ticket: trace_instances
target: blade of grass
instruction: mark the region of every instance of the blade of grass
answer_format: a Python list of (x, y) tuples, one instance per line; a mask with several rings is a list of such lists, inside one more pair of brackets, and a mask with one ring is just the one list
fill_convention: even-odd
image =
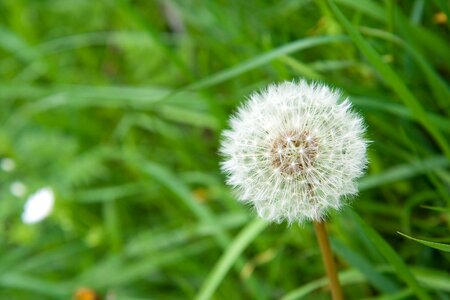
[(446, 102), (448, 107), (448, 102), (444, 99), (450, 99), (450, 92), (449, 88), (447, 84), (435, 71), (426, 60), (423, 55), (403, 40), (397, 36), (389, 32), (373, 28), (361, 27), (361, 32), (369, 36), (378, 37), (396, 44), (399, 45), (409, 52), (416, 61), (418, 65), (422, 70), (434, 95), (435, 99), (439, 102)]
[[(21, 60), (31, 61), (34, 56), (38, 55), (31, 49), (30, 49), (28, 44), (16, 33), (11, 31), (5, 27), (0, 25), (0, 47), (11, 53)], [(3, 64), (3, 60), (0, 64)]]
[[(366, 110), (377, 110), (390, 113), (390, 114), (410, 120), (414, 120), (413, 116), (409, 110), (401, 104), (391, 103), (389, 99), (381, 98), (372, 98), (355, 96), (351, 96), (351, 100), (355, 107), (363, 108)], [(449, 119), (434, 113), (428, 112), (428, 117), (431, 122), (437, 127), (441, 130), (450, 133), (450, 121)]]
[(33, 292), (34, 293), (55, 299), (66, 299), (70, 298), (70, 288), (67, 287), (60, 283), (57, 284), (48, 282), (40, 279), (33, 278), (29, 276), (21, 274), (6, 272), (0, 276), (0, 285), (4, 288), (11, 288), (20, 289)]
[(335, 0), (340, 4), (345, 5), (354, 9), (358, 11), (360, 11), (376, 20), (381, 22), (385, 22), (386, 20), (385, 12), (382, 7), (375, 2), (374, 1), (366, 0), (361, 0), (357, 1), (351, 0)]
[(67, 242), (56, 249), (48, 250), (42, 250), (38, 253), (34, 255), (29, 255), (26, 257), (22, 258), (22, 260), (12, 267), (8, 269), (13, 269), (20, 274), (38, 272), (43, 269), (49, 270), (49, 265), (53, 267), (57, 266), (61, 267), (61, 263), (56, 265), (56, 262), (69, 262), (71, 257), (76, 256), (82, 255), (85, 248), (79, 244), (75, 242)]
[(350, 214), (352, 217), (363, 230), (387, 261), (391, 264), (395, 271), (398, 277), (402, 279), (411, 289), (418, 298), (422, 300), (431, 300), (430, 296), (427, 293), (419, 283), (415, 277), (410, 271), (409, 268), (402, 259), (388, 243), (371, 227), (362, 220), (355, 212), (351, 212)]
[(416, 206), (427, 201), (428, 201), (439, 198), (436, 192), (429, 190), (427, 190), (423, 192), (419, 192), (405, 200), (404, 202), (401, 216), (401, 229), (409, 233), (410, 231), (411, 233), (411, 215), (414, 208)]
[(175, 51), (164, 42), (160, 35), (160, 32), (155, 29), (153, 23), (148, 21), (136, 7), (128, 0), (120, 0), (115, 3), (118, 9), (117, 11), (125, 17), (130, 23), (146, 32), (148, 37), (158, 45), (162, 52), (166, 55), (169, 60), (167, 61), (174, 63), (178, 68), (188, 79), (192, 79), (194, 77), (186, 64)]
[(79, 286), (90, 286), (103, 289), (109, 286), (120, 285), (126, 286), (140, 279), (147, 277), (151, 274), (159, 274), (161, 267), (175, 265), (181, 261), (202, 255), (213, 248), (214, 244), (207, 240), (200, 240), (164, 251), (143, 255), (130, 259), (122, 253), (115, 254), (107, 256), (102, 259), (84, 272), (78, 275), (75, 282)]
[(104, 227), (106, 231), (110, 246), (109, 248), (111, 252), (120, 252), (122, 247), (122, 237), (120, 219), (119, 212), (117, 206), (117, 201), (106, 201), (108, 202), (103, 202), (102, 206), (103, 210), (103, 219)]
[[(136, 167), (153, 178), (161, 183), (180, 199), (181, 199), (188, 208), (201, 220), (206, 223), (214, 224), (214, 218), (212, 213), (208, 210), (206, 206), (197, 201), (187, 187), (165, 168), (155, 163), (141, 159), (143, 160), (133, 161)], [(223, 236), (219, 237), (224, 242)]]
[(46, 41), (37, 45), (29, 46), (11, 36), (7, 31), (0, 28), (0, 38), (4, 36), (13, 55), (4, 60), (0, 61), (0, 74), (8, 70), (10, 65), (18, 58), (29, 64), (30, 64), (46, 56), (62, 52), (75, 50), (86, 47), (116, 45), (121, 46), (124, 44), (132, 42), (133, 43), (149, 44), (149, 41), (161, 49), (165, 55), (169, 56), (171, 60), (190, 78), (192, 75), (181, 60), (166, 46), (154, 35), (149, 39), (148, 31), (116, 31), (92, 32), (66, 36)]
[(450, 245), (448, 244), (438, 243), (424, 240), (415, 238), (407, 235), (400, 232), (396, 232), (399, 234), (407, 238), (420, 243), (426, 246), (439, 250), (446, 252), (450, 252)]
[[(200, 224), (193, 226), (187, 226), (181, 229), (169, 230), (147, 230), (128, 241), (124, 251), (125, 255), (134, 256), (141, 255), (147, 253), (162, 251), (175, 247), (179, 247), (184, 244), (205, 237), (212, 237), (218, 232), (213, 228), (205, 224)], [(216, 221), (225, 229), (236, 229), (242, 227), (248, 222), (249, 218), (248, 214), (241, 214), (229, 214), (217, 216)]]
[(223, 70), (191, 84), (185, 87), (185, 89), (192, 90), (201, 89), (218, 84), (266, 64), (275, 59), (291, 53), (321, 45), (332, 43), (348, 41), (348, 38), (344, 36), (319, 36), (315, 37), (310, 37), (295, 41), (287, 44), (256, 57), (245, 61), (228, 69)]
[[(310, 282), (292, 291), (291, 291), (281, 298), (281, 300), (296, 300), (301, 299), (307, 296), (312, 292), (318, 289), (326, 287), (328, 284), (328, 278), (324, 277)], [(356, 270), (350, 269), (352, 270), (348, 270), (339, 272), (339, 279), (342, 285), (346, 285), (351, 284), (365, 282), (365, 277)]]
[(113, 201), (118, 199), (140, 194), (142, 193), (145, 186), (144, 182), (134, 182), (132, 183), (125, 183), (120, 185), (106, 186), (89, 189), (81, 189), (77, 190), (73, 197), (67, 201), (87, 203), (106, 202)]
[(442, 0), (433, 0), (434, 3), (448, 16), (450, 16), (450, 6), (448, 1)]
[(427, 209), (436, 211), (446, 213), (450, 213), (450, 208), (445, 207), (444, 209), (444, 207), (440, 207), (425, 205), (421, 205), (421, 207)]
[(257, 218), (246, 226), (236, 237), (235, 239), (226, 250), (220, 259), (216, 264), (202, 286), (198, 294), (195, 298), (197, 300), (206, 300), (210, 299), (230, 268), (231, 268), (237, 259), (248, 245), (268, 226), (267, 222), (259, 218)]
[[(411, 271), (420, 282), (432, 289), (446, 292), (450, 291), (450, 280), (447, 273), (443, 272), (438, 272), (434, 270), (417, 268), (411, 268)], [(281, 298), (281, 300), (296, 300), (304, 298), (314, 291), (327, 286), (328, 282), (327, 278), (322, 278), (310, 282), (296, 289), (291, 291)], [(366, 278), (361, 273), (354, 269), (339, 272), (340, 281), (344, 285), (366, 282)], [(390, 273), (393, 271), (391, 266), (381, 266), (376, 268), (380, 273)]]
[[(215, 221), (215, 216), (208, 208), (208, 207), (198, 202), (183, 182), (182, 182), (173, 174), (165, 168), (157, 164), (131, 154), (127, 156), (126, 160), (137, 168), (157, 181), (167, 188), (177, 197), (184, 202), (187, 207), (203, 222), (214, 228), (218, 231), (214, 236), (218, 243), (222, 249), (228, 249), (231, 239), (227, 233)], [(252, 292), (254, 297), (264, 299), (265, 297), (260, 291), (257, 281), (250, 277), (246, 282), (250, 291)], [(244, 265), (244, 259), (238, 258), (236, 266), (236, 272), (240, 272), (240, 268)]]
[(403, 290), (402, 290), (392, 294), (386, 295), (377, 296), (377, 297), (366, 298), (363, 300), (390, 300), (409, 299), (413, 294), (413, 292), (408, 288)]
[[(106, 86), (66, 85), (56, 85), (49, 88), (36, 86), (10, 85), (11, 86), (1, 85), (2, 93), (5, 97), (25, 97), (31, 100), (37, 96), (43, 98), (26, 105), (21, 109), (27, 112), (33, 113), (45, 111), (59, 106), (82, 107), (128, 107), (138, 109), (147, 109), (151, 108), (157, 103), (161, 104), (161, 100), (164, 99), (163, 104), (170, 104), (188, 107), (197, 109), (206, 107), (206, 99), (198, 93), (188, 92), (176, 92), (172, 89), (157, 87), (158, 86), (148, 87)], [(188, 103), (185, 99), (189, 99)]]
[(359, 183), (359, 190), (365, 190), (396, 181), (405, 179), (437, 169), (447, 168), (450, 164), (450, 161), (446, 158), (442, 156), (435, 156), (423, 160), (397, 166), (387, 170), (379, 174), (370, 175), (363, 178)]
[(372, 64), (380, 74), (387, 85), (391, 87), (392, 90), (396, 92), (405, 105), (410, 109), (414, 116), (431, 135), (447, 157), (450, 158), (450, 149), (445, 138), (442, 135), (429, 120), (424, 109), (420, 104), (420, 103), (393, 69), (387, 65), (373, 48), (361, 35), (338, 8), (333, 1), (328, 0), (328, 3), (335, 16), (349, 34), (354, 43)]
[[(404, 35), (414, 39), (421, 45), (427, 48), (428, 51), (439, 57), (446, 57), (449, 50), (447, 41), (434, 32), (422, 26), (417, 26), (416, 24), (408, 22), (406, 17), (401, 14), (401, 9), (396, 9), (396, 32), (404, 32)], [(386, 21), (385, 13), (379, 1), (363, 0), (356, 1), (352, 0), (334, 0), (338, 3), (358, 11), (369, 17), (373, 18), (375, 20), (384, 24)], [(446, 0), (435, 0), (441, 2)], [(442, 63), (447, 64), (444, 60)], [(446, 13), (447, 17), (450, 14)]]
[(424, 12), (425, 1), (423, 0), (415, 0), (410, 14), (409, 19), (412, 24), (420, 24), (422, 21), (423, 16)]
[(317, 72), (312, 68), (310, 66), (303, 63), (290, 56), (286, 55), (287, 56), (281, 56), (279, 60), (291, 68), (299, 74), (315, 80), (322, 80), (324, 79), (322, 75)]
[(367, 280), (369, 282), (376, 288), (381, 292), (386, 293), (391, 293), (399, 290), (399, 287), (393, 282), (388, 279), (375, 269), (369, 261), (362, 256), (357, 253), (335, 239), (331, 239), (331, 242), (333, 249), (336, 253), (339, 256), (348, 263), (363, 274)]
[(418, 267), (411, 267), (411, 271), (418, 280), (426, 286), (430, 288), (430, 290), (438, 290), (448, 292), (450, 292), (450, 277), (448, 272), (439, 270), (422, 268)]
[[(215, 130), (219, 127), (218, 121), (215, 116), (209, 113), (206, 106), (207, 100), (198, 93), (181, 92), (176, 92), (163, 88), (117, 87), (71, 86), (62, 86), (50, 89), (51, 94), (35, 102), (24, 105), (18, 113), (22, 113), (35, 114), (58, 108), (92, 108), (96, 107), (119, 108), (132, 108), (141, 110), (152, 111), (159, 116), (164, 119), (193, 126), (209, 128)], [(21, 90), (17, 86), (14, 90)]]

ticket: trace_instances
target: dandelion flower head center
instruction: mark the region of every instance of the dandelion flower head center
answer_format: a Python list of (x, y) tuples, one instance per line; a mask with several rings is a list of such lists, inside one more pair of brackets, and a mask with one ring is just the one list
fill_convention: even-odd
[(318, 155), (318, 140), (307, 131), (295, 130), (290, 130), (283, 133), (274, 140), (271, 151), (271, 162), (273, 167), (283, 175), (297, 177), (311, 170)]

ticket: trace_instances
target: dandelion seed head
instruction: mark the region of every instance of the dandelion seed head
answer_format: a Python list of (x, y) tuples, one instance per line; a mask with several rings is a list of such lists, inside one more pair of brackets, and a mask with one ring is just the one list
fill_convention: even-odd
[(365, 129), (361, 117), (351, 110), (351, 104), (348, 99), (341, 101), (341, 93), (319, 83), (310, 84), (302, 80), (298, 82), (287, 82), (268, 86), (265, 90), (252, 94), (231, 118), (229, 130), (225, 130), (220, 151), (224, 158), (222, 169), (227, 175), (227, 183), (233, 187), (239, 200), (253, 205), (260, 216), (270, 221), (279, 222), (286, 220), (290, 223), (322, 220), (331, 209), (340, 209), (344, 204), (344, 200), (357, 193), (356, 181), (363, 173), (367, 163), (366, 152), (366, 142), (363, 137)]
[(16, 181), (12, 183), (11, 182), (10, 189), (11, 194), (17, 197), (21, 197), (25, 195), (27, 188), (23, 183), (19, 181)]
[(24, 210), (21, 217), (24, 224), (32, 224), (37, 223), (41, 221), (50, 215), (53, 210), (54, 202), (54, 195), (53, 190), (49, 187), (45, 187), (40, 189), (30, 196), (25, 203)]

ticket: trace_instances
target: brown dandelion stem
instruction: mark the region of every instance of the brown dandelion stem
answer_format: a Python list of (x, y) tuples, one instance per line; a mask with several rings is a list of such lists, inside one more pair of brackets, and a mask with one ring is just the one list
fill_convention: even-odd
[(314, 222), (314, 225), (317, 237), (318, 242), (322, 253), (323, 262), (326, 270), (327, 275), (329, 279), (329, 283), (333, 300), (342, 300), (343, 298), (342, 288), (341, 288), (337, 274), (334, 259), (331, 250), (329, 242), (325, 225), (323, 222)]

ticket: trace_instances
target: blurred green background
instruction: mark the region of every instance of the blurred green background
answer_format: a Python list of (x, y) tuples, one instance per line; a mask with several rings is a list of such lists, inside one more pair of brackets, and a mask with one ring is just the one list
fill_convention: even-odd
[[(0, 299), (93, 299), (94, 293), (101, 299), (323, 299), (329, 299), (321, 258), (311, 225), (265, 224), (255, 220), (255, 213), (235, 200), (219, 170), (218, 144), (229, 115), (251, 92), (273, 82), (303, 78), (322, 81), (342, 89), (367, 121), (370, 165), (367, 174), (360, 180), (360, 194), (349, 209), (331, 215), (328, 227), (347, 299), (450, 299), (449, 223), (450, 219), (450, 91), (447, 84), (450, 72), (449, 29), (449, 0), (378, 1), (364, 0), (311, 1), (293, 0), (270, 1), (254, 0), (205, 1), (49, 0), (0, 0)], [(54, 209), (46, 219), (31, 224), (22, 218), (26, 199), (43, 187), (54, 193)], [(421, 243), (402, 236), (398, 232), (426, 241)]]

